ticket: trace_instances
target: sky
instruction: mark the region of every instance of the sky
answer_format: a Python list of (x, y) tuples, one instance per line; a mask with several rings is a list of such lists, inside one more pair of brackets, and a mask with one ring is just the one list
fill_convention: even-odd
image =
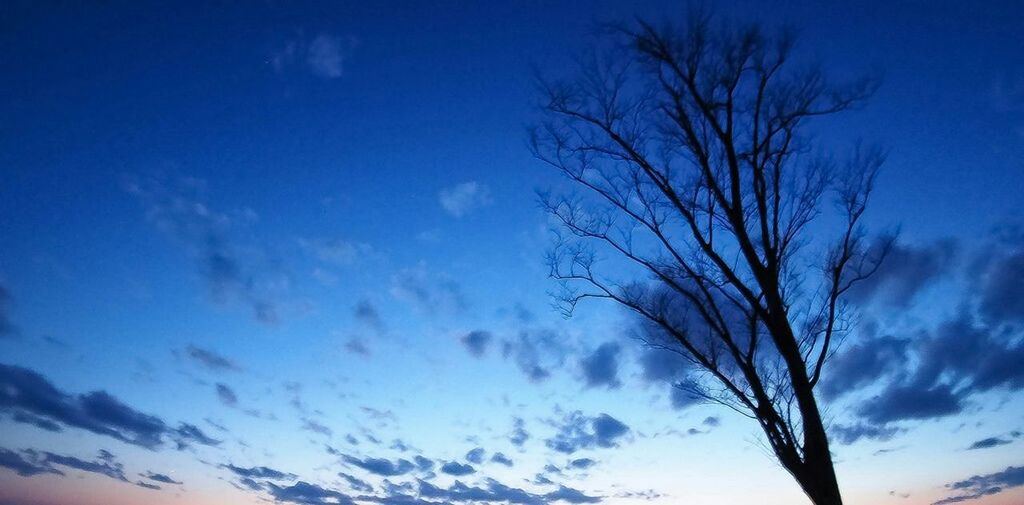
[[(562, 73), (592, 42), (601, 21), (683, 19), (687, 8), (679, 2), (12, 2), (0, 6), (0, 317), (0, 505), (429, 503), (806, 504), (798, 485), (772, 460), (754, 422), (719, 406), (681, 402), (671, 386), (679, 366), (637, 342), (635, 320), (613, 305), (591, 302), (567, 319), (554, 309), (544, 252), (551, 246), (550, 221), (538, 204), (537, 191), (568, 189), (567, 182), (529, 153), (526, 129), (537, 120), (535, 76)], [(888, 154), (866, 221), (874, 230), (899, 229), (900, 243), (876, 277), (849, 298), (860, 323), (836, 356), (818, 394), (828, 419), (840, 485), (849, 504), (1021, 503), (1024, 496), (1024, 202), (1024, 5), (1013, 1), (778, 2), (721, 2), (719, 15), (798, 29), (801, 53), (840, 75), (878, 71), (882, 85), (866, 108), (815, 125), (817, 138), (835, 144), (865, 139), (884, 145)]]

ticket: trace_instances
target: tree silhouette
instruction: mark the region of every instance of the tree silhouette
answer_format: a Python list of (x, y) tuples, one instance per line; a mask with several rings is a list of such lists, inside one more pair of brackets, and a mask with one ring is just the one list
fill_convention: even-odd
[[(814, 393), (827, 361), (851, 325), (842, 300), (845, 291), (874, 272), (893, 242), (889, 237), (869, 245), (860, 224), (883, 155), (879, 150), (857, 146), (848, 156), (820, 155), (806, 127), (811, 119), (855, 108), (875, 91), (872, 79), (839, 84), (827, 79), (820, 69), (794, 62), (792, 38), (787, 33), (767, 34), (759, 26), (716, 22), (706, 15), (691, 15), (683, 25), (655, 26), (643, 21), (608, 28), (605, 44), (584, 59), (575, 77), (559, 81), (541, 80), (543, 118), (530, 134), (535, 155), (567, 176), (582, 191), (568, 195), (541, 194), (544, 207), (559, 224), (558, 238), (548, 257), (552, 276), (561, 281), (560, 307), (570, 316), (577, 303), (587, 298), (610, 299), (638, 314), (647, 344), (676, 353), (689, 364), (689, 376), (675, 386), (696, 398), (723, 404), (757, 421), (775, 457), (816, 505), (842, 504), (822, 414)], [(835, 212), (825, 211), (831, 194), (835, 196)]]

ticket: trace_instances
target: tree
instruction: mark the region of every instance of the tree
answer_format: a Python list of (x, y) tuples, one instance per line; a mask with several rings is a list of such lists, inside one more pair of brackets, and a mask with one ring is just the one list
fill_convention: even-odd
[[(661, 27), (642, 21), (608, 28), (608, 45), (595, 49), (572, 79), (541, 81), (543, 118), (530, 134), (535, 156), (561, 171), (580, 191), (575, 195), (541, 194), (543, 204), (561, 231), (549, 256), (551, 275), (561, 282), (560, 307), (570, 316), (579, 301), (590, 298), (613, 300), (638, 315), (646, 343), (677, 353), (690, 364), (688, 378), (675, 385), (696, 398), (723, 404), (757, 421), (773, 454), (816, 505), (842, 504), (822, 412), (814, 392), (824, 368), (853, 321), (844, 309), (843, 293), (875, 271), (892, 243), (891, 237), (868, 243), (861, 222), (883, 155), (879, 150), (857, 146), (848, 156), (821, 154), (806, 127), (812, 119), (853, 109), (876, 89), (871, 78), (836, 84), (818, 68), (794, 62), (792, 37), (783, 32), (768, 34), (758, 26), (714, 22), (709, 16), (693, 15), (682, 25)], [(835, 212), (826, 211), (830, 194), (835, 196)]]

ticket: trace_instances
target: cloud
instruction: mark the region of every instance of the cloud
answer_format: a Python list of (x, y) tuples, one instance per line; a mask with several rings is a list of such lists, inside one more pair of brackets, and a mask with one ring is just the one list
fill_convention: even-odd
[(971, 444), (967, 449), (970, 450), (986, 449), (1008, 444), (1012, 443), (1012, 441), (998, 437), (991, 437), (979, 440)]
[(39, 455), (33, 451), (29, 450), (25, 450), (17, 452), (4, 448), (0, 448), (0, 468), (5, 468), (14, 471), (18, 476), (28, 477), (43, 474), (51, 474), (64, 475), (60, 471), (39, 460)]
[(513, 430), (509, 436), (509, 440), (515, 447), (522, 447), (530, 437), (530, 435), (525, 428), (525, 421), (521, 418), (515, 417), (513, 420)]
[(312, 257), (321, 262), (338, 266), (348, 266), (354, 264), (360, 259), (373, 253), (373, 247), (365, 243), (349, 241), (334, 237), (336, 238), (298, 238), (299, 247)]
[(477, 209), (488, 205), (492, 202), (489, 189), (482, 184), (475, 181), (468, 181), (442, 190), (439, 194), (439, 201), (443, 209), (449, 214), (457, 218), (460, 218)]
[(564, 418), (555, 436), (545, 441), (546, 446), (558, 452), (572, 454), (583, 449), (617, 447), (619, 439), (630, 431), (629, 427), (620, 421), (604, 413), (592, 418), (584, 416), (580, 411), (575, 411)]
[(483, 463), (485, 455), (485, 451), (482, 447), (478, 447), (469, 451), (465, 456), (466, 460), (472, 463), (479, 464)]
[(184, 355), (198, 364), (212, 371), (218, 372), (223, 371), (239, 371), (241, 369), (235, 362), (213, 351), (198, 347), (190, 343), (185, 350)]
[(1024, 341), (1010, 333), (977, 324), (968, 313), (961, 313), (953, 319), (943, 322), (933, 331), (914, 340), (914, 359), (904, 361), (917, 364), (914, 368), (902, 371), (884, 386), (879, 394), (863, 404), (857, 411), (861, 417), (875, 424), (943, 417), (961, 412), (975, 395), (998, 389), (1017, 391), (1024, 389), (1024, 369), (1018, 365), (1024, 361)]
[(476, 471), (473, 466), (452, 461), (444, 463), (441, 467), (441, 472), (449, 475), (458, 476), (463, 476), (475, 473)]
[(306, 418), (301, 419), (303, 422), (302, 429), (308, 431), (330, 437), (333, 435), (333, 430), (326, 426), (312, 419)]
[(568, 467), (579, 470), (584, 470), (588, 469), (597, 464), (597, 461), (590, 458), (580, 458), (572, 460), (568, 463)]
[(612, 389), (620, 387), (621, 383), (618, 378), (618, 357), (622, 349), (618, 343), (612, 342), (606, 342), (598, 347), (594, 352), (582, 358), (580, 364), (587, 387), (605, 387)]
[(405, 459), (400, 459), (393, 461), (382, 458), (369, 458), (361, 459), (347, 455), (343, 455), (342, 460), (347, 463), (355, 466), (375, 475), (387, 477), (393, 477), (407, 474), (416, 469), (416, 465)]
[(217, 395), (220, 401), (225, 405), (231, 407), (237, 406), (238, 401), (237, 396), (231, 388), (222, 383), (216, 383), (216, 389)]
[(493, 335), (489, 332), (484, 330), (474, 330), (462, 336), (460, 340), (467, 350), (471, 355), (478, 358), (484, 355), (493, 339)]
[(549, 329), (521, 330), (515, 338), (503, 342), (503, 358), (512, 359), (526, 377), (532, 382), (543, 382), (551, 376), (551, 370), (559, 367), (565, 362), (568, 351), (564, 337)]
[[(431, 500), (438, 500), (442, 502), (469, 503), (506, 503), (518, 505), (545, 505), (552, 502), (561, 501), (574, 504), (601, 502), (601, 498), (589, 496), (578, 490), (562, 486), (555, 491), (543, 495), (531, 493), (522, 489), (510, 487), (492, 479), (486, 479), (483, 487), (469, 486), (457, 480), (447, 488), (442, 488), (421, 480), (418, 483), (418, 491), (420, 496)], [(425, 503), (438, 503), (435, 501), (430, 501)], [(398, 503), (407, 503), (399, 500)]]
[(343, 473), (338, 473), (338, 476), (342, 478), (346, 481), (350, 488), (356, 491), (366, 493), (372, 493), (374, 490), (373, 486), (366, 482), (353, 476)]
[(125, 482), (129, 482), (123, 472), (123, 465), (115, 461), (112, 455), (105, 451), (101, 451), (99, 460), (95, 461), (87, 461), (71, 456), (60, 455), (48, 452), (44, 453), (44, 463), (50, 465), (57, 465), (82, 471), (103, 475), (113, 479)]
[(362, 324), (371, 328), (379, 332), (383, 332), (385, 328), (383, 320), (376, 307), (368, 300), (359, 300), (353, 311), (353, 314), (356, 320)]
[(179, 485), (183, 484), (183, 482), (175, 480), (169, 476), (161, 474), (148, 471), (144, 474), (139, 475), (143, 477), (153, 481), (168, 484), (172, 484)]
[(289, 284), (279, 269), (279, 263), (267, 260), (265, 251), (245, 244), (236, 238), (236, 234), (255, 219), (255, 214), (248, 209), (233, 213), (215, 212), (202, 197), (206, 182), (184, 177), (171, 186), (158, 179), (137, 179), (127, 182), (126, 191), (136, 196), (145, 208), (147, 219), (166, 235), (181, 245), (193, 259), (211, 300), (218, 305), (241, 303), (247, 306), (258, 321), (271, 324), (279, 321), (279, 299)]
[(307, 62), (313, 74), (330, 79), (340, 77), (343, 72), (343, 64), (346, 58), (346, 51), (340, 38), (326, 34), (320, 34), (310, 42), (307, 57)]
[(1002, 471), (984, 475), (976, 475), (964, 480), (949, 484), (945, 487), (960, 493), (935, 502), (932, 505), (943, 505), (953, 503), (958, 503), (1000, 493), (1004, 490), (1024, 485), (1024, 466), (1015, 467), (1011, 466)]
[(318, 77), (329, 80), (339, 78), (344, 74), (345, 64), (356, 45), (356, 40), (351, 37), (344, 38), (327, 33), (321, 33), (308, 40), (303, 36), (288, 41), (271, 53), (268, 60), (275, 72), (280, 73), (294, 67), (300, 67)]
[(0, 364), (0, 412), (13, 414), (16, 421), (20, 419), (17, 414), (29, 415), (29, 424), (39, 425), (39, 418), (63, 426), (79, 428), (128, 443), (152, 449), (161, 446), (165, 437), (175, 441), (179, 449), (186, 447), (191, 443), (215, 446), (221, 442), (208, 437), (196, 427), (185, 423), (174, 429), (158, 417), (142, 413), (126, 405), (105, 391), (96, 391), (79, 395), (71, 395), (59, 390), (37, 372), (17, 366)]
[(829, 432), (830, 436), (839, 443), (843, 445), (850, 445), (862, 439), (871, 439), (879, 441), (888, 441), (903, 430), (893, 426), (875, 425), (859, 423), (848, 425), (837, 424), (830, 427)]
[(951, 240), (943, 240), (932, 244), (921, 246), (894, 244), (878, 269), (874, 274), (863, 281), (854, 285), (846, 294), (846, 299), (860, 305), (878, 301), (887, 305), (903, 308), (910, 306), (917, 294), (949, 272), (957, 254), (957, 244)]
[(241, 477), (253, 479), (288, 480), (293, 480), (298, 478), (295, 474), (284, 472), (263, 466), (245, 467), (238, 467), (230, 464), (220, 466), (230, 471), (236, 475)]
[(354, 503), (348, 496), (340, 492), (303, 481), (299, 481), (293, 485), (284, 487), (271, 483), (266, 483), (266, 488), (274, 499), (279, 502), (287, 502), (305, 505), (353, 505)]
[(991, 324), (1010, 323), (1024, 323), (1024, 238), (1017, 238), (1007, 247), (990, 249), (987, 254), (982, 255), (975, 267), (979, 270), (977, 285), (979, 301), (979, 312), (983, 319)]
[(822, 395), (829, 400), (833, 400), (848, 392), (858, 389), (899, 371), (901, 365), (907, 362), (911, 340), (888, 336), (874, 338), (870, 338), (858, 343), (836, 356), (831, 362), (821, 386)]
[(422, 263), (415, 268), (403, 270), (394, 275), (391, 281), (391, 294), (396, 299), (410, 304), (415, 309), (422, 313), (430, 315), (437, 315), (441, 313), (457, 313), (463, 311), (467, 305), (459, 284), (445, 275), (434, 272), (428, 271), (426, 265)]
[(671, 383), (680, 379), (685, 375), (687, 368), (687, 364), (684, 357), (675, 352), (660, 348), (648, 348), (641, 354), (639, 359), (642, 372), (642, 378), (647, 381), (657, 383), (667, 382)]
[(493, 454), (490, 460), (492, 462), (500, 464), (508, 467), (512, 467), (514, 465), (513, 461), (502, 453), (498, 452)]

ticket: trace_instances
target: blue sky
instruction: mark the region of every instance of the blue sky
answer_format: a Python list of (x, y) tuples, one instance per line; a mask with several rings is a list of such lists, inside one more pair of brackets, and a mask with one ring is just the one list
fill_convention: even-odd
[[(517, 491), (554, 503), (795, 504), (803, 495), (759, 444), (756, 424), (708, 404), (674, 408), (668, 381), (636, 340), (632, 321), (615, 307), (593, 303), (567, 321), (552, 309), (544, 253), (551, 240), (535, 191), (568, 186), (527, 149), (526, 127), (536, 120), (533, 73), (558, 74), (590, 43), (596, 21), (644, 16), (664, 20), (685, 12), (673, 2), (445, 2), (198, 4), (107, 2), (88, 4), (14, 2), (0, 8), (0, 287), (0, 504), (257, 503), (265, 499), (334, 503), (342, 496), (428, 496), (458, 502), (470, 488), (497, 502)], [(926, 504), (999, 485), (1003, 490), (972, 502), (995, 505), (1024, 500), (1020, 432), (1024, 427), (1024, 378), (1011, 358), (1022, 355), (1024, 168), (1024, 8), (1013, 2), (900, 2), (849, 4), (838, 2), (737, 2), (721, 6), (722, 14), (799, 27), (802, 54), (841, 75), (878, 70), (885, 78), (867, 108), (814, 126), (823, 144), (840, 145), (862, 138), (884, 144), (889, 154), (868, 219), (874, 229), (901, 227), (901, 247), (892, 267), (854, 301), (863, 325), (838, 358), (829, 405), (840, 478), (848, 502)], [(970, 382), (951, 409), (881, 411), (891, 387), (928, 378), (931, 390)], [(944, 368), (933, 378), (921, 370), (934, 361)]]

